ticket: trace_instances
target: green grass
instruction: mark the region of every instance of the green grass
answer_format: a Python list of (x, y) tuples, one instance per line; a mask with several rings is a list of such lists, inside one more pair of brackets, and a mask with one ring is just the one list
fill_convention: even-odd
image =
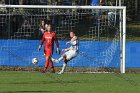
[(89, 74), (71, 73), (66, 73), (61, 75), (50, 73), (43, 74), (39, 72), (18, 72), (6, 71), (8, 72), (1, 71), (0, 74), (0, 93), (140, 93), (140, 74), (98, 74)]

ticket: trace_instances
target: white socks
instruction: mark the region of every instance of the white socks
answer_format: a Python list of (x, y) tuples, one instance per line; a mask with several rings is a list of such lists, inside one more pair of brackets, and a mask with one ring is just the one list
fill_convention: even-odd
[(58, 60), (59, 62), (65, 58), (63, 57), (62, 55)]
[(58, 74), (60, 74), (64, 73), (64, 71), (66, 67), (66, 63), (64, 63), (62, 69)]
[(64, 72), (64, 71), (66, 67), (66, 63), (64, 63), (61, 71)]
[(61, 56), (59, 59), (57, 59), (51, 58), (52, 61), (58, 63), (65, 58)]

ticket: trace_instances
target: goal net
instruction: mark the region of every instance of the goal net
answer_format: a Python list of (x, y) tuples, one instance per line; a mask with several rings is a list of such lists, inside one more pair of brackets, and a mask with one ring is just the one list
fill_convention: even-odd
[[(125, 34), (126, 9), (125, 7), (107, 6), (46, 6), (24, 5), (0, 5), (0, 34), (1, 32), (0, 41), (0, 66), (7, 66), (12, 67), (14, 66), (19, 67), (23, 67), (28, 68), (26, 67), (36, 68), (40, 66), (44, 66), (45, 62), (45, 58), (43, 55), (43, 48), (40, 53), (37, 50), (39, 44), (42, 36), (42, 32), (40, 30), (40, 26), (42, 19), (53, 24), (53, 30), (57, 35), (60, 45), (60, 49), (65, 49), (63, 48), (70, 47), (65, 43), (70, 40), (69, 33), (71, 30), (74, 30), (80, 41), (79, 48), (79, 52), (78, 56), (74, 58), (68, 63), (67, 72), (85, 72), (89, 73), (94, 72), (109, 72), (120, 71), (121, 73), (125, 73), (125, 40), (126, 32)], [(32, 58), (39, 58), (39, 63), (34, 66), (31, 62)], [(54, 64), (56, 68), (61, 67), (63, 62), (59, 64)], [(53, 56), (54, 58), (58, 58), (61, 56), (54, 53)], [(54, 51), (57, 49), (55, 47)]]

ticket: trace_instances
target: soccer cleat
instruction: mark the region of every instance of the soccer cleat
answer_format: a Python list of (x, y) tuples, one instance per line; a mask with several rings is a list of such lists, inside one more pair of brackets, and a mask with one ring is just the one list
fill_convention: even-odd
[(51, 58), (52, 62), (60, 63), (59, 62), (59, 61), (53, 58)]
[(47, 68), (44, 67), (41, 72), (44, 73), (46, 72)]
[(42, 70), (41, 73), (45, 73), (47, 71)]
[(54, 68), (51, 68), (51, 73), (55, 73), (55, 72)]
[(59, 74), (63, 74), (65, 72), (61, 71), (59, 72), (57, 73)]

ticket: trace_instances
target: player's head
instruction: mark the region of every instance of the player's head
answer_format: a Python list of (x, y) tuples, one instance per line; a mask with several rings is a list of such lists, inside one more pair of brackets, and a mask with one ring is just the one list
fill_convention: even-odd
[(41, 24), (39, 25), (44, 26), (45, 26), (46, 22), (46, 20), (41, 20)]
[(74, 37), (75, 36), (75, 32), (74, 31), (70, 31), (70, 37)]
[(45, 23), (44, 19), (43, 21), (42, 19), (41, 24), (44, 25)]
[(52, 25), (50, 24), (46, 24), (45, 27), (47, 30), (47, 31), (51, 32), (49, 31), (52, 31)]

